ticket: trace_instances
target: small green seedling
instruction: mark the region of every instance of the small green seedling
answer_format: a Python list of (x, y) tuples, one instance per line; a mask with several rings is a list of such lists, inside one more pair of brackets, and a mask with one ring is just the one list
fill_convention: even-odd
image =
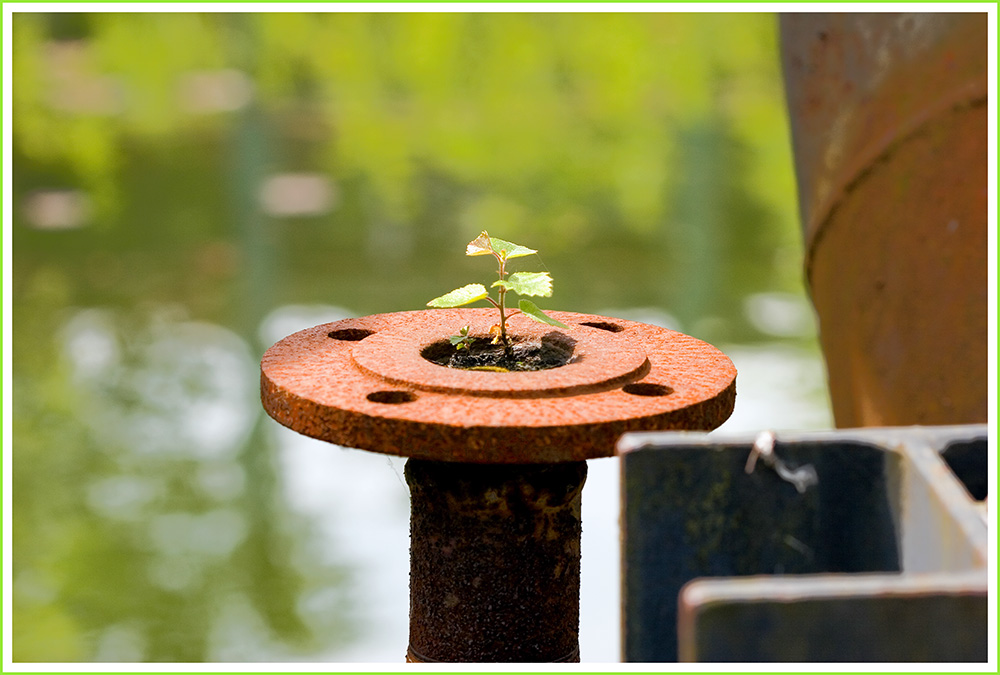
[[(505, 302), (506, 292), (511, 291), (521, 296), (533, 296), (550, 297), (552, 293), (552, 280), (548, 272), (515, 272), (508, 275), (505, 268), (507, 259), (531, 255), (537, 251), (501, 239), (490, 237), (485, 230), (478, 237), (468, 244), (466, 254), (470, 256), (493, 255), (498, 263), (498, 279), (490, 286), (498, 288), (498, 299), (494, 300), (485, 286), (481, 284), (470, 284), (454, 290), (427, 303), (429, 307), (448, 308), (461, 306), (485, 299), (499, 310), (500, 323), (491, 329), (495, 342), (502, 342), (505, 348), (510, 347), (506, 324), (507, 319), (519, 312), (539, 322), (564, 328), (568, 326), (546, 315), (531, 300), (519, 299), (518, 310), (507, 310)], [(472, 339), (469, 335), (469, 326), (464, 326), (459, 334), (449, 338), (457, 349), (467, 348)]]
[(470, 326), (466, 325), (460, 329), (459, 333), (450, 337), (450, 342), (457, 350), (468, 349), (474, 338), (469, 335)]

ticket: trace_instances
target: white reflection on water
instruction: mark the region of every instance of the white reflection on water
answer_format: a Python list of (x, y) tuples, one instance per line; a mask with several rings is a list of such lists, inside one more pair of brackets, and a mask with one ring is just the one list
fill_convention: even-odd
[(815, 319), (812, 307), (806, 298), (799, 294), (776, 292), (750, 294), (743, 301), (745, 315), (756, 329), (767, 335), (778, 337), (802, 337), (815, 335)]
[[(252, 524), (244, 502), (238, 502), (249, 484), (244, 453), (256, 422), (260, 417), (258, 361), (242, 337), (218, 325), (188, 320), (182, 309), (160, 306), (146, 312), (98, 308), (75, 311), (58, 334), (68, 374), (83, 408), (80, 421), (98, 442), (94, 444), (107, 459), (83, 484), (84, 505), (103, 522), (94, 529), (132, 543), (119, 553), (142, 581), (110, 593), (106, 602), (115, 618), (125, 618), (136, 601), (131, 592), (156, 603), (157, 590), (175, 594), (181, 604), (202, 605), (219, 614), (211, 631), (221, 642), (206, 644), (208, 657), (287, 658), (292, 650), (276, 638), (238, 580), (247, 576), (246, 553), (234, 564), (236, 551), (248, 541)], [(151, 605), (136, 614), (137, 625), (117, 621), (94, 632), (92, 658), (112, 661), (148, 659), (151, 626), (167, 608)], [(273, 495), (258, 492), (249, 498), (266, 503)], [(236, 587), (231, 592), (217, 587), (220, 577)], [(177, 633), (196, 630), (182, 625)], [(228, 648), (242, 643), (242, 651)]]
[[(321, 539), (314, 542), (327, 562), (347, 565), (355, 570), (350, 593), (359, 613), (355, 618), (359, 637), (354, 642), (320, 656), (320, 660), (339, 662), (389, 662), (402, 663), (408, 641), (409, 555), (409, 494), (402, 477), (405, 459), (356, 450), (350, 450), (305, 437), (281, 427), (276, 427), (283, 492), (291, 508), (316, 523)], [(302, 610), (314, 610), (323, 598), (306, 599)]]
[(236, 510), (222, 508), (199, 514), (182, 512), (168, 513), (156, 516), (150, 521), (149, 536), (152, 547), (160, 552), (183, 556), (189, 554), (200, 556), (224, 557), (231, 553), (247, 534), (248, 526), (245, 517)]
[(67, 230), (82, 227), (90, 222), (93, 209), (90, 197), (80, 190), (48, 189), (36, 191), (26, 196), (23, 209), (26, 220), (32, 227), (42, 230)]
[(87, 505), (97, 514), (103, 517), (118, 520), (137, 520), (146, 516), (145, 508), (164, 496), (166, 488), (162, 480), (143, 476), (120, 475), (94, 480), (87, 487)]
[(216, 610), (211, 622), (209, 641), (211, 648), (210, 660), (221, 662), (240, 662), (289, 661), (293, 660), (289, 649), (273, 638), (273, 634), (245, 594), (241, 593), (232, 593), (222, 600)]
[(107, 309), (84, 309), (72, 316), (61, 331), (64, 350), (77, 386), (87, 391), (91, 403), (87, 422), (104, 445), (150, 455), (179, 455), (201, 459), (231, 457), (242, 447), (260, 410), (256, 400), (256, 362), (245, 342), (236, 334), (216, 324), (183, 320), (164, 308), (147, 320), (131, 321)]
[(146, 640), (141, 630), (135, 626), (123, 622), (111, 626), (102, 631), (97, 640), (95, 656), (95, 661), (102, 662), (131, 662), (140, 661), (146, 649)]
[(776, 342), (757, 345), (733, 345), (721, 347), (737, 368), (737, 394), (735, 412), (718, 430), (728, 432), (758, 431), (763, 429), (792, 430), (828, 429), (833, 426), (826, 384), (825, 366), (820, 352), (791, 344)]
[(229, 462), (207, 463), (201, 463), (196, 470), (193, 484), (199, 488), (201, 493), (215, 501), (224, 502), (234, 499), (243, 493), (246, 482), (245, 470), (238, 464)]

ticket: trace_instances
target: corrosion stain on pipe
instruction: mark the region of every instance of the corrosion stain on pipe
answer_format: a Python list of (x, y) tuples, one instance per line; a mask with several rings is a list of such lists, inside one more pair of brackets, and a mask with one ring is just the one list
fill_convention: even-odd
[(407, 659), (411, 661), (482, 662), (550, 662), (579, 660), (579, 581), (580, 577), (581, 495), (587, 469), (585, 461), (548, 465), (478, 465), (409, 459), (405, 471), (411, 494), (410, 644)]

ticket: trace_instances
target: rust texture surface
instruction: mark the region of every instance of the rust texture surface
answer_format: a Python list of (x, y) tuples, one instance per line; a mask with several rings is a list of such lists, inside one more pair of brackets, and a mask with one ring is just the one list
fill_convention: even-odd
[(368, 316), (321, 325), (288, 336), (268, 349), (261, 362), (261, 391), (264, 408), (275, 420), (300, 433), (344, 446), (422, 459), (476, 463), (559, 463), (613, 455), (615, 440), (627, 430), (712, 430), (728, 418), (734, 406), (736, 369), (728, 358), (713, 346), (675, 331), (625, 320), (567, 312), (549, 312), (571, 329), (553, 329), (518, 314), (509, 321), (511, 333), (522, 338), (555, 341), (574, 350), (568, 364), (546, 371), (506, 373), (455, 370), (434, 364), (420, 356), (423, 349), (470, 325), (472, 334), (486, 334), (496, 315), (489, 309), (439, 309)]
[(585, 461), (546, 465), (470, 465), (409, 459), (405, 468), (411, 495), (410, 641), (407, 660), (457, 662), (541, 662), (578, 661), (581, 495), (587, 469)]
[(987, 14), (842, 14), (782, 15), (783, 60), (793, 136), (803, 226), (806, 237), (806, 270), (819, 321), (836, 423), (842, 427), (985, 422), (987, 417), (988, 233)]

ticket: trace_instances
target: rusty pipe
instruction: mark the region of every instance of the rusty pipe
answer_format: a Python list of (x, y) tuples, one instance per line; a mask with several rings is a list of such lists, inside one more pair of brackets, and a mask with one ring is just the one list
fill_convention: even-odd
[(587, 470), (585, 461), (543, 465), (480, 465), (408, 459), (404, 473), (411, 492), (410, 640), (406, 661), (419, 662), (579, 662), (579, 613), (581, 497)]

